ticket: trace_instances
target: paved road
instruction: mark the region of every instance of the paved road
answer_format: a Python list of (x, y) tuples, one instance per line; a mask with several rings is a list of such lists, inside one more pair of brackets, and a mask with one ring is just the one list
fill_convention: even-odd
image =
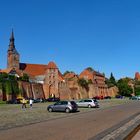
[(84, 113), (75, 113), (71, 115), (71, 114), (67, 117), (48, 121), (36, 124), (26, 126), (22, 127), (19, 127), (7, 130), (0, 131), (0, 140), (7, 140), (11, 139), (24, 140), (86, 140), (91, 138), (101, 132), (115, 125), (133, 115), (136, 113), (140, 112), (140, 102), (136, 101), (130, 103), (113, 107), (104, 109), (97, 109)]

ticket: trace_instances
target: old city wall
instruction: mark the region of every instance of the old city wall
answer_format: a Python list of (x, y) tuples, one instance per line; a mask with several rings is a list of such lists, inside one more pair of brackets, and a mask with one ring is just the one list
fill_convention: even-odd
[(19, 87), (21, 96), (25, 96), (24, 97), (37, 99), (38, 98), (44, 98), (44, 93), (43, 89), (42, 84), (35, 83), (23, 82), (19, 82)]

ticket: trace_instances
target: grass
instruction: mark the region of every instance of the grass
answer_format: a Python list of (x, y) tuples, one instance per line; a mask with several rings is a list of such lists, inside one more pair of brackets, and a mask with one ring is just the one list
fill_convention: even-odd
[[(56, 112), (50, 113), (47, 111), (47, 106), (52, 103), (35, 103), (37, 104), (33, 104), (33, 108), (31, 109), (28, 104), (27, 107), (27, 109), (23, 109), (21, 108), (21, 104), (0, 104), (0, 130), (14, 127), (19, 126), (25, 125), (38, 122), (44, 121), (49, 119), (56, 118), (63, 116), (67, 116), (71, 114), (69, 114), (60, 112)], [(124, 100), (118, 99), (114, 99), (112, 100), (105, 100), (99, 101), (100, 105), (100, 109), (105, 108), (112, 106), (114, 106), (127, 103), (132, 101), (126, 99)], [(83, 112), (91, 110), (91, 109), (85, 108), (79, 108), (80, 112)], [(94, 111), (96, 109), (94, 108), (93, 108)], [(72, 113), (71, 115), (73, 115)]]

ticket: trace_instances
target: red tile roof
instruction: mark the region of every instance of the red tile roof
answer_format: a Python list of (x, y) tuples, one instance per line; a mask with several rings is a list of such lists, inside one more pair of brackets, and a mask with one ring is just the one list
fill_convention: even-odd
[(38, 64), (34, 64), (20, 63), (20, 69), (21, 71), (22, 69), (23, 73), (27, 73), (30, 77), (31, 74), (31, 76), (44, 75), (46, 70), (47, 65)]

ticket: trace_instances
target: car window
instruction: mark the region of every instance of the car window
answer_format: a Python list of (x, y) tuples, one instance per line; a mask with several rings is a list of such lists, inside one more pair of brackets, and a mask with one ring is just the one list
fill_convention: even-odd
[(80, 100), (79, 102), (84, 102), (84, 100)]
[(60, 102), (58, 102), (53, 105), (61, 105), (63, 103)]
[(92, 102), (92, 100), (85, 100), (85, 102)]
[(62, 101), (61, 104), (63, 105), (67, 105), (69, 103), (66, 101)]

